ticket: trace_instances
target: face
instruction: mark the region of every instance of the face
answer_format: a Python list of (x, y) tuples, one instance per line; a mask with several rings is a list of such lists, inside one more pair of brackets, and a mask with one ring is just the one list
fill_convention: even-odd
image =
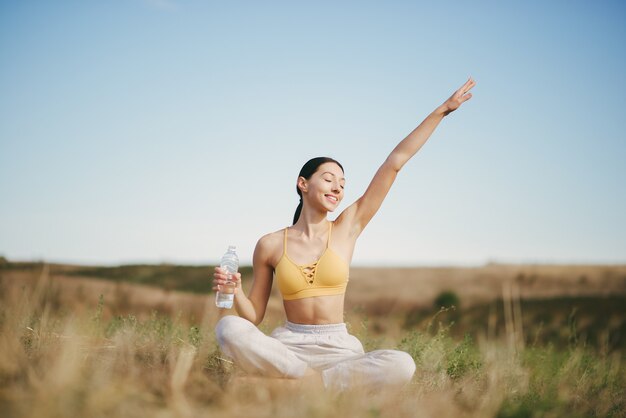
[(320, 165), (315, 173), (307, 180), (302, 177), (298, 178), (298, 185), (309, 203), (318, 207), (322, 210), (333, 211), (337, 208), (344, 195), (345, 180), (343, 172), (337, 164), (330, 162)]

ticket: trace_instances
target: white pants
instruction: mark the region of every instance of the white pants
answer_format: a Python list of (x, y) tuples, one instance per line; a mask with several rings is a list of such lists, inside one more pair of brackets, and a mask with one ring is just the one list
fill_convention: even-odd
[(236, 316), (229, 315), (222, 318), (216, 325), (216, 334), (218, 343), (223, 353), (233, 359), (234, 363), (247, 372), (273, 377), (301, 378), (308, 367), (320, 371), (325, 388), (337, 390), (356, 388), (381, 389), (386, 386), (400, 386), (409, 382), (414, 374), (416, 366), (411, 356), (407, 353), (395, 350), (378, 350), (365, 353), (362, 345), (358, 339), (348, 333), (345, 323), (324, 325), (304, 325), (287, 322), (285, 326), (276, 328), (269, 336), (265, 335), (253, 324), (247, 320)]

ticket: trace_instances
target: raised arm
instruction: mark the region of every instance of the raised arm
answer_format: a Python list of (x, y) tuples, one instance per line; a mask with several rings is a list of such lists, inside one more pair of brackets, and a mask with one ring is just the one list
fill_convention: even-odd
[(350, 228), (353, 234), (359, 235), (381, 206), (399, 171), (404, 165), (426, 142), (443, 118), (460, 107), (462, 103), (470, 99), (472, 95), (469, 91), (476, 83), (470, 77), (467, 82), (452, 94), (443, 104), (438, 107), (418, 126), (396, 146), (375, 174), (365, 193), (353, 204), (344, 210), (340, 216), (351, 223)]

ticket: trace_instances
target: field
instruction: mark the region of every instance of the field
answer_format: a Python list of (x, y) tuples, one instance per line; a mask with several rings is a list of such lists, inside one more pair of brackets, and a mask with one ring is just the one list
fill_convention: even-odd
[[(256, 417), (422, 417), (448, 416), (475, 417), (591, 416), (626, 417), (624, 395), (626, 380), (626, 266), (566, 266), (490, 264), (479, 268), (352, 268), (344, 313), (350, 332), (357, 336), (367, 349), (398, 348), (411, 353), (418, 367), (413, 381), (400, 392), (390, 393), (382, 388), (375, 393), (329, 393), (306, 382), (245, 376), (218, 351), (212, 330), (221, 313), (214, 307), (210, 286), (211, 266), (144, 265), (112, 267), (71, 266), (42, 263), (16, 263), (0, 259), (0, 412), (6, 417), (111, 417), (158, 416), (166, 417), (227, 416)], [(273, 292), (266, 317), (260, 327), (265, 333), (284, 322), (279, 295)], [(243, 268), (244, 288), (250, 283), (251, 268)]]

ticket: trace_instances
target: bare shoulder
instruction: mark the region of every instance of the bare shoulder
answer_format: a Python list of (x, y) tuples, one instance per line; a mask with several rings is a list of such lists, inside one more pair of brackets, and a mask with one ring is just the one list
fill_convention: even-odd
[(257, 242), (255, 250), (255, 258), (257, 257), (268, 264), (275, 266), (277, 263), (282, 253), (283, 245), (284, 229), (283, 229), (263, 235)]

